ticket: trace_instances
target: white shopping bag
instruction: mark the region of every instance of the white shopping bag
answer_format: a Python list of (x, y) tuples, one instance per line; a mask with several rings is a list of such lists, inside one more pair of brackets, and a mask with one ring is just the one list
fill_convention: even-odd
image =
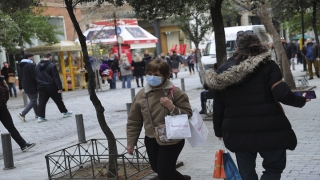
[(191, 135), (189, 120), (187, 114), (181, 114), (183, 115), (167, 116), (165, 118), (166, 130), (167, 138), (170, 139), (184, 139), (192, 136)]
[(190, 144), (193, 148), (201, 146), (205, 144), (208, 134), (208, 130), (202, 118), (197, 109), (194, 109), (193, 112), (193, 116), (192, 116), (190, 121), (191, 137), (187, 139)]

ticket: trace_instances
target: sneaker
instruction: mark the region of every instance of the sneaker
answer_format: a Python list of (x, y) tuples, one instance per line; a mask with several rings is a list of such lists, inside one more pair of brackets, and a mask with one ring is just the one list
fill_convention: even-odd
[(38, 119), (38, 123), (46, 122), (47, 120), (43, 118), (39, 117), (36, 119)]
[(309, 80), (313, 80), (313, 77), (310, 77)]
[(67, 111), (69, 112), (63, 113), (63, 118), (66, 118), (71, 116), (73, 112), (71, 111)]
[(28, 150), (36, 145), (36, 143), (30, 143), (32, 144), (26, 143), (26, 145), (20, 149), (24, 152)]
[(26, 116), (24, 116), (20, 113), (18, 113), (18, 116), (22, 122), (26, 122), (25, 117)]

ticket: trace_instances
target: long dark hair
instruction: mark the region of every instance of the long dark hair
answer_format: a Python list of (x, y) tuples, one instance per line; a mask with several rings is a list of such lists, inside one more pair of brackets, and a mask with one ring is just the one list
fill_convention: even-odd
[(254, 34), (248, 34), (244, 33), (246, 34), (239, 35), (237, 39), (236, 46), (237, 44), (237, 49), (233, 56), (234, 56), (237, 61), (242, 61), (246, 59), (250, 56), (255, 56), (268, 51), (267, 47), (261, 44), (261, 43), (258, 36)]

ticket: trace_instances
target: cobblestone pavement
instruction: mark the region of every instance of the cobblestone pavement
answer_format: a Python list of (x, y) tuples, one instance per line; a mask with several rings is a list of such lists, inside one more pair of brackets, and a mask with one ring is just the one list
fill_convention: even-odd
[[(77, 143), (78, 139), (74, 115), (68, 118), (63, 118), (55, 104), (51, 100), (47, 105), (47, 110), (46, 117), (49, 122), (41, 123), (37, 123), (32, 110), (26, 117), (27, 121), (25, 124), (15, 115), (21, 111), (23, 102), (20, 94), (18, 98), (9, 99), (8, 106), (13, 118), (14, 123), (21, 134), (28, 142), (36, 142), (38, 145), (26, 152), (22, 153), (17, 144), (12, 140), (15, 168), (11, 170), (3, 170), (2, 147), (0, 143), (0, 179), (17, 180), (35, 180), (48, 179), (45, 159), (45, 155), (49, 153)], [(305, 179), (320, 180), (320, 143), (319, 139), (320, 131), (320, 101), (317, 99), (309, 102), (303, 109), (284, 106), (285, 111), (298, 137), (298, 145), (295, 151), (287, 151), (287, 166), (283, 174), (282, 179)], [(214, 135), (211, 121), (205, 122), (209, 129), (209, 136), (205, 146), (193, 149), (187, 142), (178, 160), (183, 161), (185, 165), (179, 168), (180, 173), (192, 175), (192, 179), (201, 180), (212, 179), (214, 155), (215, 151), (220, 147), (220, 142)], [(121, 83), (118, 81), (116, 90), (109, 90), (105, 85), (102, 92), (96, 92), (105, 108), (105, 115), (108, 123), (117, 138), (125, 137), (126, 111), (126, 103), (131, 102), (131, 93), (130, 89), (121, 89)], [(71, 92), (64, 92), (63, 96), (67, 109), (72, 111), (76, 114), (83, 114), (87, 139), (98, 138), (104, 138), (95, 116), (95, 111), (89, 99), (87, 90), (78, 90)], [(200, 100), (199, 95), (202, 90), (198, 75), (194, 75), (190, 76), (188, 72), (179, 72), (179, 78), (185, 78), (186, 91), (193, 107), (200, 108)], [(293, 72), (294, 76), (299, 76), (305, 73), (300, 71), (303, 67), (299, 64)], [(263, 169), (261, 166), (262, 159), (258, 157), (257, 164), (257, 172), (261, 175)], [(309, 82), (310, 85), (320, 85), (320, 79), (315, 79)], [(180, 87), (180, 79), (173, 79), (174, 84)], [(0, 124), (0, 132), (4, 133), (8, 131)], [(314, 89), (319, 97), (320, 95), (320, 88)], [(135, 82), (132, 82), (132, 86), (136, 87)]]

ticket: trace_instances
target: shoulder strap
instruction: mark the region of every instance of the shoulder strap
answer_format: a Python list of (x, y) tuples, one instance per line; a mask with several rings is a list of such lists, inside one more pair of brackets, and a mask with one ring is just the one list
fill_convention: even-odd
[(174, 93), (175, 87), (174, 84), (170, 90), (170, 93), (172, 97), (172, 100), (174, 100)]
[(155, 125), (153, 121), (153, 117), (152, 117), (149, 105), (148, 100), (147, 94), (145, 92), (145, 98), (147, 107), (150, 120), (152, 125), (155, 127)]

